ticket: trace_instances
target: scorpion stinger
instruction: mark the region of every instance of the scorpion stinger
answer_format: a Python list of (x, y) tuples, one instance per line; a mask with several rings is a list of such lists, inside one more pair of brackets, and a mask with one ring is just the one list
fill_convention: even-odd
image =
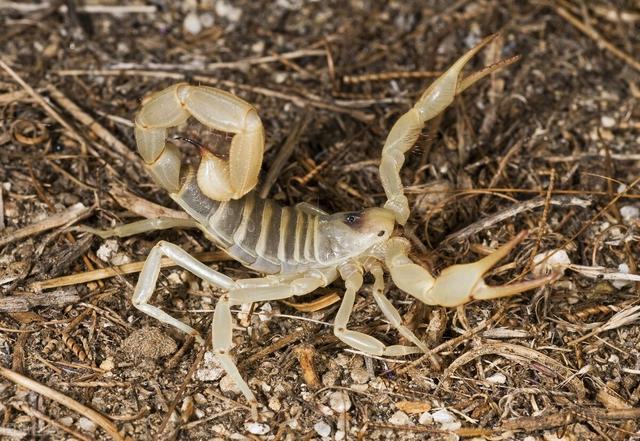
[[(334, 334), (345, 344), (367, 354), (396, 356), (428, 351), (427, 346), (403, 324), (401, 316), (384, 294), (384, 271), (388, 270), (397, 287), (423, 302), (432, 305), (455, 306), (476, 299), (488, 299), (515, 294), (541, 286), (555, 279), (555, 275), (504, 286), (488, 287), (483, 278), (487, 271), (525, 239), (527, 233), (522, 232), (488, 256), (474, 263), (450, 266), (436, 277), (409, 259), (409, 242), (394, 233), (396, 222), (404, 225), (410, 213), (399, 175), (406, 153), (415, 141), (424, 123), (444, 110), (460, 92), (486, 75), (513, 61), (505, 60), (460, 80), (460, 72), (469, 59), (491, 40), (493, 35), (468, 52), (428, 88), (415, 106), (394, 125), (383, 149), (380, 174), (388, 200), (384, 208), (374, 207), (354, 212), (330, 214), (303, 204), (287, 208), (272, 200), (259, 198), (254, 190), (262, 160), (264, 137), (261, 120), (252, 106), (234, 95), (209, 87), (178, 84), (156, 93), (144, 101), (135, 121), (135, 133), (139, 151), (151, 175), (190, 216), (191, 220), (167, 218), (149, 219), (103, 231), (88, 228), (84, 230), (105, 237), (124, 236), (165, 228), (197, 228), (230, 256), (247, 267), (266, 276), (258, 278), (236, 280), (203, 264), (177, 245), (161, 241), (153, 247), (142, 269), (132, 297), (132, 304), (144, 313), (195, 337), (200, 342), (204, 341), (199, 331), (149, 303), (155, 290), (163, 256), (223, 291), (215, 307), (212, 330), (212, 352), (252, 406), (253, 417), (257, 418), (257, 399), (239, 371), (231, 354), (233, 325), (231, 306), (253, 302), (278, 300), (307, 294), (332, 283), (339, 277), (345, 281), (345, 293), (335, 319)], [(166, 141), (167, 129), (184, 123), (191, 115), (208, 127), (234, 133), (228, 162), (204, 151), (198, 168), (182, 164), (180, 150)], [(372, 336), (347, 328), (365, 271), (373, 276), (373, 298), (391, 325), (414, 346), (388, 345)]]

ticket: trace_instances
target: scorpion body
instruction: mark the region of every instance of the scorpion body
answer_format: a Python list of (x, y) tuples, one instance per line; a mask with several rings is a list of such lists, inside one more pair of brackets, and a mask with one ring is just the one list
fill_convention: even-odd
[[(270, 199), (261, 199), (252, 191), (240, 198), (227, 201), (215, 201), (203, 194), (192, 171), (188, 171), (179, 191), (170, 195), (202, 228), (212, 242), (246, 267), (265, 274), (298, 274), (315, 268), (334, 267), (347, 260), (361, 254), (363, 250), (370, 247), (370, 242), (362, 241), (361, 247), (345, 246), (344, 242), (352, 237), (351, 230), (366, 224), (362, 217), (377, 214), (383, 219), (386, 215), (388, 223), (372, 233), (379, 239), (383, 239), (393, 231), (394, 217), (382, 209), (369, 209), (362, 213), (342, 213), (330, 215), (302, 203), (293, 207), (285, 207)], [(344, 225), (341, 235), (340, 224)]]
[[(231, 305), (280, 299), (307, 294), (340, 278), (344, 280), (345, 292), (334, 321), (333, 332), (343, 343), (367, 354), (396, 356), (428, 351), (426, 345), (403, 325), (401, 316), (384, 294), (384, 272), (388, 270), (395, 285), (418, 300), (430, 305), (457, 306), (474, 299), (489, 299), (512, 295), (541, 286), (555, 279), (554, 275), (502, 286), (487, 286), (483, 275), (527, 236), (522, 232), (487, 256), (475, 262), (447, 267), (436, 277), (409, 258), (409, 242), (394, 232), (395, 224), (404, 225), (409, 217), (409, 207), (399, 174), (407, 152), (415, 142), (426, 122), (444, 111), (461, 92), (485, 76), (514, 61), (508, 58), (461, 79), (462, 68), (481, 48), (494, 39), (495, 35), (485, 39), (465, 54), (427, 88), (411, 109), (399, 118), (390, 131), (382, 151), (380, 176), (387, 200), (383, 208), (368, 208), (359, 212), (328, 214), (304, 204), (284, 208), (274, 201), (261, 199), (252, 191), (258, 180), (264, 149), (264, 131), (256, 110), (249, 104), (232, 94), (211, 87), (176, 84), (146, 98), (135, 119), (135, 132), (138, 149), (150, 174), (192, 218), (188, 219), (161, 218), (145, 220), (103, 231), (84, 229), (102, 237), (130, 235), (151, 230), (176, 227), (197, 228), (232, 257), (248, 267), (268, 275), (264, 277), (235, 280), (201, 263), (177, 245), (162, 240), (152, 249), (145, 263), (132, 296), (132, 304), (141, 311), (204, 342), (198, 331), (149, 302), (159, 277), (162, 256), (167, 256), (178, 265), (224, 291), (217, 301), (213, 319), (212, 345), (215, 356), (252, 405), (253, 415), (257, 419), (257, 400), (237, 368), (231, 355), (233, 322)], [(166, 141), (168, 129), (182, 124), (192, 116), (210, 128), (233, 133), (227, 161), (203, 149), (197, 170), (182, 164), (180, 149)], [(374, 277), (372, 296), (389, 323), (414, 346), (387, 345), (372, 336), (348, 329), (348, 323), (365, 271)]]

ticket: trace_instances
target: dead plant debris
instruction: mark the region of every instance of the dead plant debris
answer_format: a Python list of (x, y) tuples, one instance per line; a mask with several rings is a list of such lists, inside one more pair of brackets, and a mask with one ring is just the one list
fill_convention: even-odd
[[(311, 2), (226, 0), (119, 2), (111, 0), (0, 2), (0, 305), (0, 439), (179, 439), (360, 440), (463, 439), (636, 439), (640, 437), (640, 269), (640, 5), (630, 0), (533, 0), (529, 1), (463, 0)], [(212, 85), (230, 90), (256, 105), (267, 129), (267, 147), (261, 187), (263, 194), (287, 204), (307, 202), (328, 211), (349, 211), (383, 202), (377, 167), (384, 138), (395, 119), (448, 64), (483, 37), (497, 31), (503, 36), (476, 66), (520, 55), (520, 60), (465, 92), (420, 138), (403, 171), (413, 208), (405, 234), (412, 241), (415, 258), (436, 272), (452, 263), (473, 260), (478, 254), (528, 228), (532, 232), (511, 263), (495, 271), (496, 283), (523, 277), (560, 255), (567, 270), (561, 279), (539, 291), (496, 302), (476, 302), (454, 310), (424, 307), (393, 287), (390, 296), (409, 326), (431, 347), (430, 353), (396, 360), (347, 352), (331, 334), (335, 303), (343, 288), (339, 284), (308, 298), (237, 308), (234, 357), (261, 402), (261, 421), (250, 421), (247, 404), (204, 347), (136, 311), (129, 302), (138, 271), (150, 248), (160, 239), (171, 240), (235, 278), (256, 276), (211, 247), (199, 231), (163, 231), (106, 242), (69, 227), (82, 224), (101, 229), (143, 217), (184, 216), (145, 172), (135, 151), (131, 120), (144, 95), (180, 80)], [(218, 292), (181, 270), (166, 266), (152, 301), (208, 335)], [(366, 288), (358, 298), (351, 326), (394, 345), (402, 339), (387, 325)], [(213, 145), (225, 140), (189, 122), (180, 135)], [(198, 160), (194, 148), (181, 144), (185, 158)]]

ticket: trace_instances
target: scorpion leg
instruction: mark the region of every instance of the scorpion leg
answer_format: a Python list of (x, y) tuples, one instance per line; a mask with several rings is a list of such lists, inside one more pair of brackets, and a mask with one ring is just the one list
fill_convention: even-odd
[(398, 223), (404, 226), (409, 216), (409, 208), (408, 201), (403, 192), (403, 186), (399, 173), (405, 161), (404, 155), (415, 143), (425, 123), (444, 111), (453, 101), (454, 97), (485, 76), (515, 61), (517, 57), (503, 60), (467, 77), (461, 81), (459, 77), (463, 68), (475, 54), (490, 42), (496, 38), (498, 33), (486, 38), (456, 61), (448, 70), (434, 81), (420, 97), (414, 107), (400, 117), (392, 128), (385, 142), (382, 152), (380, 167), (380, 177), (387, 197), (386, 208), (394, 212)]
[(355, 296), (363, 283), (362, 269), (358, 266), (350, 263), (339, 268), (340, 274), (345, 281), (346, 291), (334, 322), (334, 334), (345, 344), (367, 354), (380, 356), (384, 355), (391, 356), (400, 356), (421, 352), (418, 348), (400, 345), (387, 346), (379, 340), (373, 337), (363, 333), (346, 329), (352, 311), (355, 300)]
[(112, 237), (126, 237), (151, 231), (175, 228), (181, 228), (185, 229), (189, 228), (200, 229), (203, 227), (193, 219), (189, 219), (165, 217), (159, 217), (157, 218), (145, 219), (126, 224), (120, 225), (110, 229), (101, 230), (85, 226), (73, 227), (74, 231), (84, 232), (96, 235), (104, 239)]
[(166, 256), (181, 267), (191, 272), (202, 279), (220, 288), (229, 290), (234, 287), (235, 282), (229, 277), (210, 268), (193, 257), (177, 245), (164, 241), (159, 241), (151, 251), (144, 264), (132, 297), (132, 303), (139, 310), (163, 323), (168, 324), (196, 338), (201, 343), (205, 343), (197, 331), (190, 326), (168, 314), (158, 307), (147, 304), (154, 291), (160, 271), (162, 256)]
[(424, 268), (412, 262), (408, 256), (409, 244), (405, 239), (394, 238), (389, 241), (385, 261), (394, 282), (400, 289), (429, 305), (437, 305), (449, 307), (453, 307), (461, 305), (475, 299), (490, 299), (514, 295), (523, 292), (542, 286), (557, 279), (558, 275), (554, 274), (535, 279), (503, 286), (489, 286), (484, 282), (483, 277), (495, 264), (503, 258), (526, 237), (527, 232), (523, 231), (514, 238), (487, 256), (473, 263), (454, 265), (444, 269), (436, 279)]
[(329, 214), (325, 211), (309, 203), (305, 202), (303, 202), (296, 204), (296, 208), (301, 211), (312, 215), (325, 215)]
[(382, 267), (377, 261), (368, 268), (374, 278), (373, 291), (373, 296), (380, 309), (391, 325), (405, 338), (417, 346), (421, 351), (426, 353), (428, 349), (426, 345), (408, 328), (402, 324), (402, 320), (400, 314), (384, 294), (384, 275)]
[(313, 292), (319, 287), (329, 285), (337, 276), (335, 269), (325, 271), (311, 271), (298, 275), (286, 277), (269, 277), (254, 279), (237, 280), (235, 287), (219, 299), (214, 312), (213, 331), (212, 339), (214, 352), (221, 365), (235, 382), (251, 406), (254, 419), (258, 419), (257, 408), (257, 401), (253, 393), (240, 373), (233, 359), (229, 354), (229, 350), (233, 347), (232, 336), (233, 325), (230, 307), (239, 304), (282, 299)]

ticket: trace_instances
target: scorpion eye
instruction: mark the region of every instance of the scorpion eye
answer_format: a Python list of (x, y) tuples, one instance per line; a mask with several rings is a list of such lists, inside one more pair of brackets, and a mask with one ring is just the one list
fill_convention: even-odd
[(348, 225), (355, 225), (359, 223), (360, 219), (361, 219), (359, 214), (357, 213), (346, 213), (344, 217), (344, 223)]

